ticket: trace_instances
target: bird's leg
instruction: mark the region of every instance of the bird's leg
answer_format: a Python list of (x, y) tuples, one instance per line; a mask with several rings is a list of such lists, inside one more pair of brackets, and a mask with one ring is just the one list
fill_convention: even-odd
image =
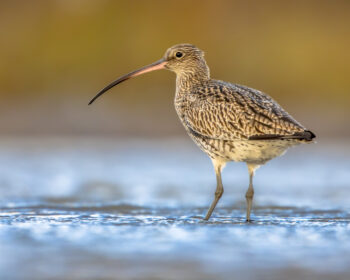
[(254, 193), (253, 182), (253, 178), (255, 170), (259, 167), (258, 165), (248, 164), (249, 178), (249, 186), (247, 191), (245, 195), (247, 203), (247, 207), (246, 220), (248, 222), (250, 222), (250, 216), (252, 205)]
[(211, 217), (212, 213), (216, 206), (224, 191), (222, 183), (221, 175), (221, 171), (225, 164), (225, 163), (220, 162), (213, 160), (213, 163), (216, 175), (217, 184), (215, 193), (215, 197), (204, 219), (204, 220), (208, 220)]

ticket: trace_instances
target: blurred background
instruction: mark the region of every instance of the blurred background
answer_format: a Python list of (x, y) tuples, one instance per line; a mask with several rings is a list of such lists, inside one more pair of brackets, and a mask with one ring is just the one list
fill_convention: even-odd
[[(0, 279), (191, 279), (288, 280), (292, 279), (331, 280), (350, 279), (350, 141), (350, 51), (350, 1), (278, 1), (223, 1), (136, 1), (80, 0), (22, 1), (0, 1)], [(245, 223), (245, 194), (248, 184), (248, 173), (244, 163), (229, 163), (223, 172), (224, 194), (208, 223), (201, 220), (214, 196), (215, 176), (209, 158), (199, 150), (186, 134), (174, 110), (175, 74), (167, 71), (157, 71), (126, 82), (111, 90), (91, 106), (87, 103), (102, 88), (123, 74), (160, 59), (168, 47), (179, 43), (193, 43), (204, 51), (213, 78), (249, 86), (268, 93), (299, 121), (317, 135), (317, 144), (300, 146), (260, 168), (255, 177), (255, 193), (251, 224)]]
[(263, 5), (260, 1), (134, 1), (55, 0), (49, 1), (0, 1), (0, 29), (1, 33), (0, 56), (0, 115), (0, 128), (2, 135), (22, 135), (103, 134), (143, 136), (186, 136), (173, 108), (175, 78), (173, 73), (161, 71), (139, 77), (114, 89), (91, 107), (87, 106), (88, 101), (104, 86), (121, 75), (159, 59), (168, 47), (178, 43), (193, 43), (206, 52), (206, 57), (213, 78), (245, 85), (262, 90), (273, 97), (304, 125), (316, 132), (319, 137), (349, 137), (350, 98), (350, 30), (350, 1), (264, 1)]

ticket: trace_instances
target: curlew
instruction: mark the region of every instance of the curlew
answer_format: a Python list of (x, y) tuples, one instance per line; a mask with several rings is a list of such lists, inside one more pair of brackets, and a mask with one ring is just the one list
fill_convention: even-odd
[(214, 198), (204, 219), (209, 219), (224, 191), (221, 176), (221, 172), (227, 162), (234, 161), (247, 163), (249, 175), (249, 186), (245, 195), (247, 204), (246, 213), (246, 219), (249, 223), (254, 193), (253, 182), (254, 173), (257, 168), (272, 159), (283, 154), (288, 148), (303, 143), (312, 142), (315, 135), (298, 122), (290, 115), (275, 101), (269, 96), (261, 91), (244, 86), (211, 79), (209, 70), (202, 51), (193, 45), (187, 44), (179, 44), (168, 49), (163, 58), (149, 65), (134, 71), (121, 77), (104, 88), (90, 101), (89, 105), (109, 89), (128, 79), (154, 70), (167, 69), (176, 73), (176, 82), (175, 105), (176, 111), (187, 132), (192, 139), (211, 159), (215, 170), (217, 184)]

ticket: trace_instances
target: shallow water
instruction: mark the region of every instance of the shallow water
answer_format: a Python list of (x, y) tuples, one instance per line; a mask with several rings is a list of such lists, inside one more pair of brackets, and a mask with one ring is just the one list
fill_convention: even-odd
[(17, 139), (0, 139), (0, 279), (350, 279), (350, 189), (348, 181), (350, 174), (350, 150), (347, 143), (322, 143), (293, 148), (284, 156), (272, 161), (257, 171), (255, 182), (255, 197), (252, 223), (245, 223), (245, 191), (249, 182), (245, 164), (233, 163), (228, 165), (223, 173), (225, 192), (210, 221), (206, 222), (202, 219), (213, 197), (215, 178), (210, 161), (189, 140), (171, 139), (153, 140), (58, 138), (41, 139), (37, 138)]

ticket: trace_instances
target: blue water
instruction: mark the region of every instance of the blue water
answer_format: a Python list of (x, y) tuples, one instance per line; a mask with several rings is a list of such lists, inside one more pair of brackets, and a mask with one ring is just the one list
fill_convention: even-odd
[(208, 223), (202, 219), (212, 199), (215, 188), (215, 179), (210, 160), (188, 139), (160, 139), (156, 140), (105, 138), (33, 138), (0, 138), (0, 279), (350, 279), (350, 150), (347, 142), (327, 142), (293, 148), (284, 156), (274, 160), (256, 172), (253, 223), (245, 223), (245, 192), (248, 185), (247, 167), (240, 163), (229, 163), (223, 173), (225, 193)]

